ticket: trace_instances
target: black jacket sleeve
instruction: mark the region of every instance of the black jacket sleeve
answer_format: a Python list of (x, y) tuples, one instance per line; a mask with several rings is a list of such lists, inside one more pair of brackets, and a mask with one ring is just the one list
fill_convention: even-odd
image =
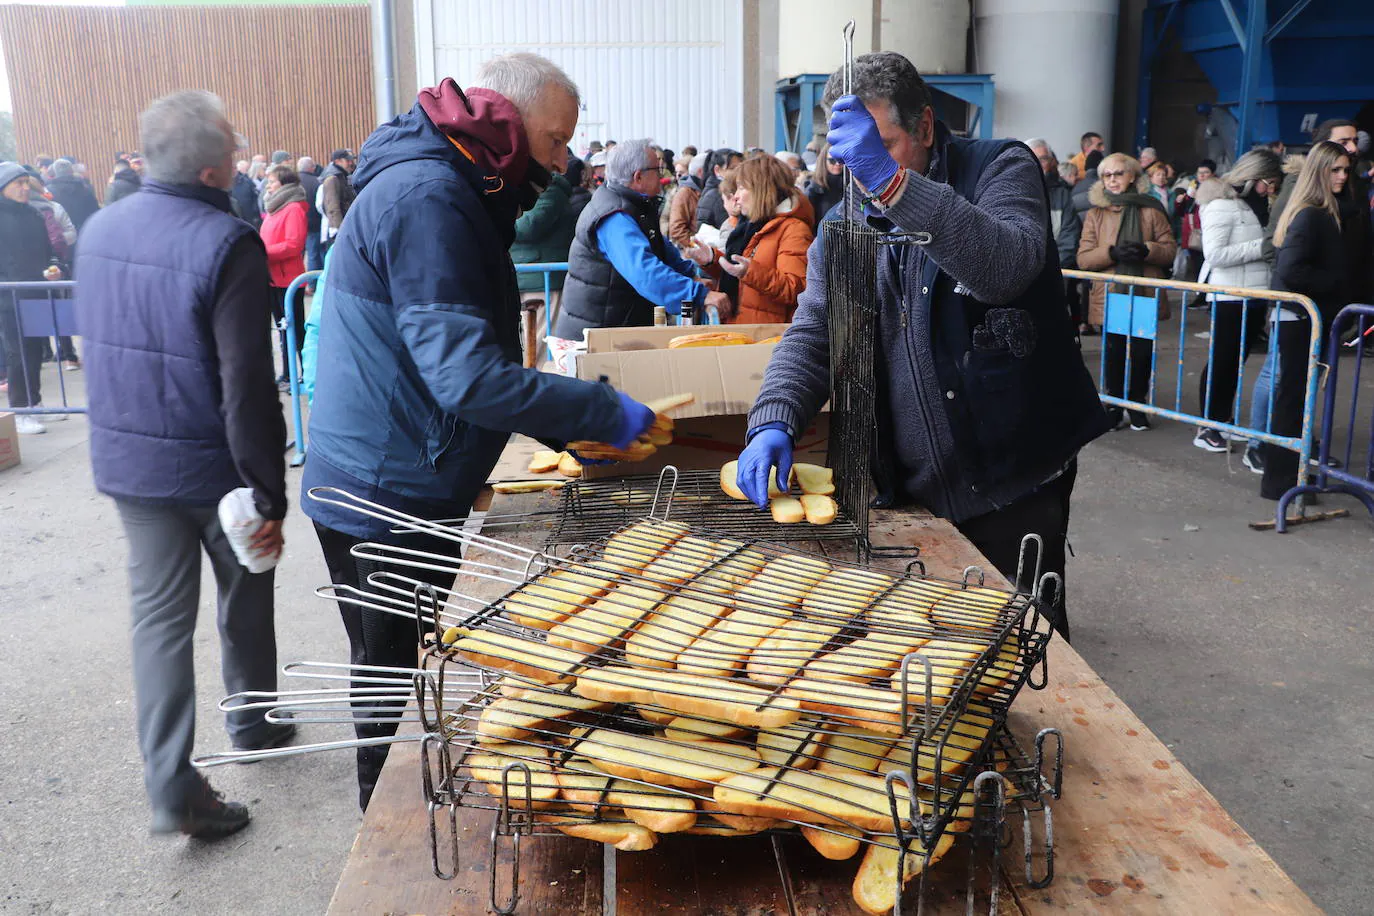
[(1329, 214), (1317, 208), (1308, 207), (1294, 215), (1287, 228), (1282, 246), (1277, 251), (1275, 274), (1284, 289), (1306, 295), (1320, 303), (1339, 294), (1345, 279), (1340, 272), (1325, 268), (1322, 254), (1323, 242), (1322, 221), (1332, 222)]
[(258, 236), (245, 236), (233, 246), (222, 269), (212, 310), (212, 327), (220, 368), (223, 413), (230, 450), (241, 478), (254, 492), (256, 509), (267, 520), (282, 520), (287, 510), (285, 475), (285, 424), (274, 379), (270, 336), (267, 331), (272, 314), (266, 253)]

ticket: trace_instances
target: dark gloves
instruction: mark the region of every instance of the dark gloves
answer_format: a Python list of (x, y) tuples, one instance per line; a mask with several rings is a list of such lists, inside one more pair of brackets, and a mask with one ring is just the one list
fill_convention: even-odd
[(1109, 248), (1109, 257), (1116, 263), (1141, 263), (1145, 261), (1149, 253), (1148, 246), (1143, 242), (1124, 242)]

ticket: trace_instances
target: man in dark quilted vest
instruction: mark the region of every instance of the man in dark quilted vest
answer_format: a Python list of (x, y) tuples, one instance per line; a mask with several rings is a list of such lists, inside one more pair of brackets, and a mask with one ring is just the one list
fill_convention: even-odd
[[(248, 486), (261, 519), (251, 548), (264, 558), (280, 555), (286, 509), (283, 418), (274, 383), (268, 326), (270, 309), (266, 252), (254, 229), (232, 215), (229, 197), (237, 141), (219, 99), (207, 92), (185, 90), (154, 101), (139, 119), (148, 175), (140, 192), (94, 214), (83, 232), (77, 259), (81, 278), (75, 303), (86, 344), (91, 453), (96, 489), (114, 499), (128, 541), (132, 615), (132, 653), (139, 741), (154, 833), (183, 833), (201, 839), (221, 838), (246, 826), (250, 814), (244, 805), (225, 801), (190, 764), (195, 720), (193, 641), (199, 598), (202, 550), (209, 557), (218, 588), (218, 624), (225, 691), (276, 690), (273, 571), (251, 574), (237, 560), (217, 519), (217, 504), (229, 491)], [(289, 742), (295, 726), (265, 722), (262, 711), (228, 712), (225, 723), (234, 748), (256, 750)]]
[[(1040, 165), (1030, 150), (1019, 141), (958, 139), (934, 117), (929, 90), (912, 63), (900, 54), (882, 51), (854, 61), (852, 94), (842, 96), (843, 72), (831, 75), (824, 98), (832, 108), (829, 155), (845, 164), (859, 186), (850, 220), (863, 220), (883, 233), (929, 233), (927, 244), (883, 245), (878, 256), (875, 482), (881, 502), (919, 504), (954, 523), (999, 571), (1015, 577), (1022, 536), (1036, 532), (1044, 541), (1043, 571), (1063, 574), (1069, 507), (1079, 448), (1108, 429), (1106, 416), (1073, 340)], [(776, 347), (749, 420), (749, 444), (740, 458), (738, 485), (753, 501), (766, 505), (770, 468), (784, 482), (790, 473), (792, 445), (830, 396), (829, 293), (823, 230), (809, 250), (808, 278), (793, 324)], [(1069, 635), (1061, 604), (1057, 628)]]

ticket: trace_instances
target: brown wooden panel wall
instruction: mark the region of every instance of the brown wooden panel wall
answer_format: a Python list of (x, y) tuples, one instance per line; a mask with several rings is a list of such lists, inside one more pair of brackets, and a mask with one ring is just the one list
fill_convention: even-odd
[(341, 145), (357, 149), (375, 125), (371, 83), (369, 11), (366, 6), (162, 7), (90, 8), (84, 7), (0, 6), (0, 38), (4, 44), (20, 156), (30, 162), (39, 155), (77, 155), (90, 166), (92, 181), (102, 193), (116, 151), (138, 149), (137, 115), (153, 98), (180, 89), (208, 89), (223, 98), (233, 125), (249, 139), (252, 151), (268, 154), (276, 148), (322, 160)]

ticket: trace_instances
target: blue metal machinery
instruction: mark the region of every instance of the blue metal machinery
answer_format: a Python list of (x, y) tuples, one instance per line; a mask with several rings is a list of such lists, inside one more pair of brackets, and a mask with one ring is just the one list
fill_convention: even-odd
[[(777, 81), (775, 92), (775, 143), (779, 149), (787, 149), (800, 153), (810, 139), (811, 112), (819, 105), (829, 74), (804, 74)], [(992, 138), (994, 106), (994, 86), (992, 76), (987, 74), (934, 74), (923, 76), (929, 86), (974, 106), (968, 130), (969, 135), (985, 139)], [(938, 97), (935, 110), (941, 115)]]
[(1287, 144), (1306, 144), (1315, 125), (1329, 118), (1354, 118), (1374, 97), (1374, 3), (1369, 0), (1150, 0), (1144, 14), (1135, 148), (1148, 145), (1153, 71), (1167, 32), (1173, 29), (1184, 51), (1191, 54), (1218, 92), (1217, 106), (1232, 112), (1237, 122), (1235, 155), (1239, 155), (1256, 143), (1280, 138)]

